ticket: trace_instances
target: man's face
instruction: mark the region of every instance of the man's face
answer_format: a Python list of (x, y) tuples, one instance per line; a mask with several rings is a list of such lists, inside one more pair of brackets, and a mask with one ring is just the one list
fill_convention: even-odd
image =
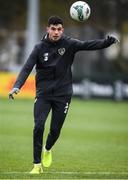
[(62, 24), (52, 25), (52, 24), (48, 27), (47, 28), (47, 32), (49, 35), (49, 39), (52, 41), (57, 41), (61, 38), (64, 31)]

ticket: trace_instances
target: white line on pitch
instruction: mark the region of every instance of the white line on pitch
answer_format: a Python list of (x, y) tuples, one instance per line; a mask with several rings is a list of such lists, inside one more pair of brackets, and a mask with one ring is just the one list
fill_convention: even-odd
[[(128, 172), (74, 172), (72, 171), (73, 172), (66, 171), (68, 172), (64, 171), (59, 171), (61, 172), (54, 171), (50, 171), (52, 172), (42, 172), (45, 174), (77, 174), (92, 175), (128, 175)], [(20, 172), (12, 171), (14, 172), (9, 171), (11, 172), (0, 172), (0, 174), (29, 174), (29, 172)]]

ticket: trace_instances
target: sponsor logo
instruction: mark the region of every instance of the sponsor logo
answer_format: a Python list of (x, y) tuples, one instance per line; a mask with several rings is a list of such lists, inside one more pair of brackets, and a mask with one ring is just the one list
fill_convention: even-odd
[(44, 53), (43, 57), (44, 59), (44, 61), (48, 61), (48, 56), (49, 54), (48, 53)]

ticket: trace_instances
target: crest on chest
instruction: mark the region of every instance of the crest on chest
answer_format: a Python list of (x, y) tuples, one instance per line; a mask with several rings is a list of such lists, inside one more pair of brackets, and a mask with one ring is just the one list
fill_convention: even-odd
[(59, 48), (58, 51), (58, 53), (62, 56), (65, 52), (65, 48)]

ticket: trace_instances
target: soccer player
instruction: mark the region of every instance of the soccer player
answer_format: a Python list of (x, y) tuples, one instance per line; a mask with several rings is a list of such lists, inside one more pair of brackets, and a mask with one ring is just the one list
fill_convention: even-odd
[[(109, 47), (109, 46), (118, 41), (115, 37), (109, 36), (105, 39), (94, 40), (86, 41), (82, 41), (65, 36), (63, 33), (64, 32), (63, 21), (60, 17), (56, 16), (51, 16), (48, 20), (47, 32), (39, 44), (35, 45), (35, 46), (28, 59), (24, 65), (12, 89), (9, 94), (9, 98), (15, 99), (13, 95), (18, 93), (35, 65), (36, 67), (36, 94), (34, 106), (34, 124), (35, 122), (33, 133), (33, 152), (34, 166), (30, 174), (38, 174), (43, 173), (42, 165), (45, 167), (49, 167), (52, 162), (52, 153), (51, 149), (57, 140), (59, 136), (68, 110), (72, 95), (72, 75), (71, 68), (74, 58), (75, 53), (79, 51), (86, 50), (97, 50)], [(52, 115), (51, 119), (50, 130), (44, 148), (42, 148), (43, 144), (43, 136), (45, 124), (48, 115), (51, 109), (52, 111)]]

